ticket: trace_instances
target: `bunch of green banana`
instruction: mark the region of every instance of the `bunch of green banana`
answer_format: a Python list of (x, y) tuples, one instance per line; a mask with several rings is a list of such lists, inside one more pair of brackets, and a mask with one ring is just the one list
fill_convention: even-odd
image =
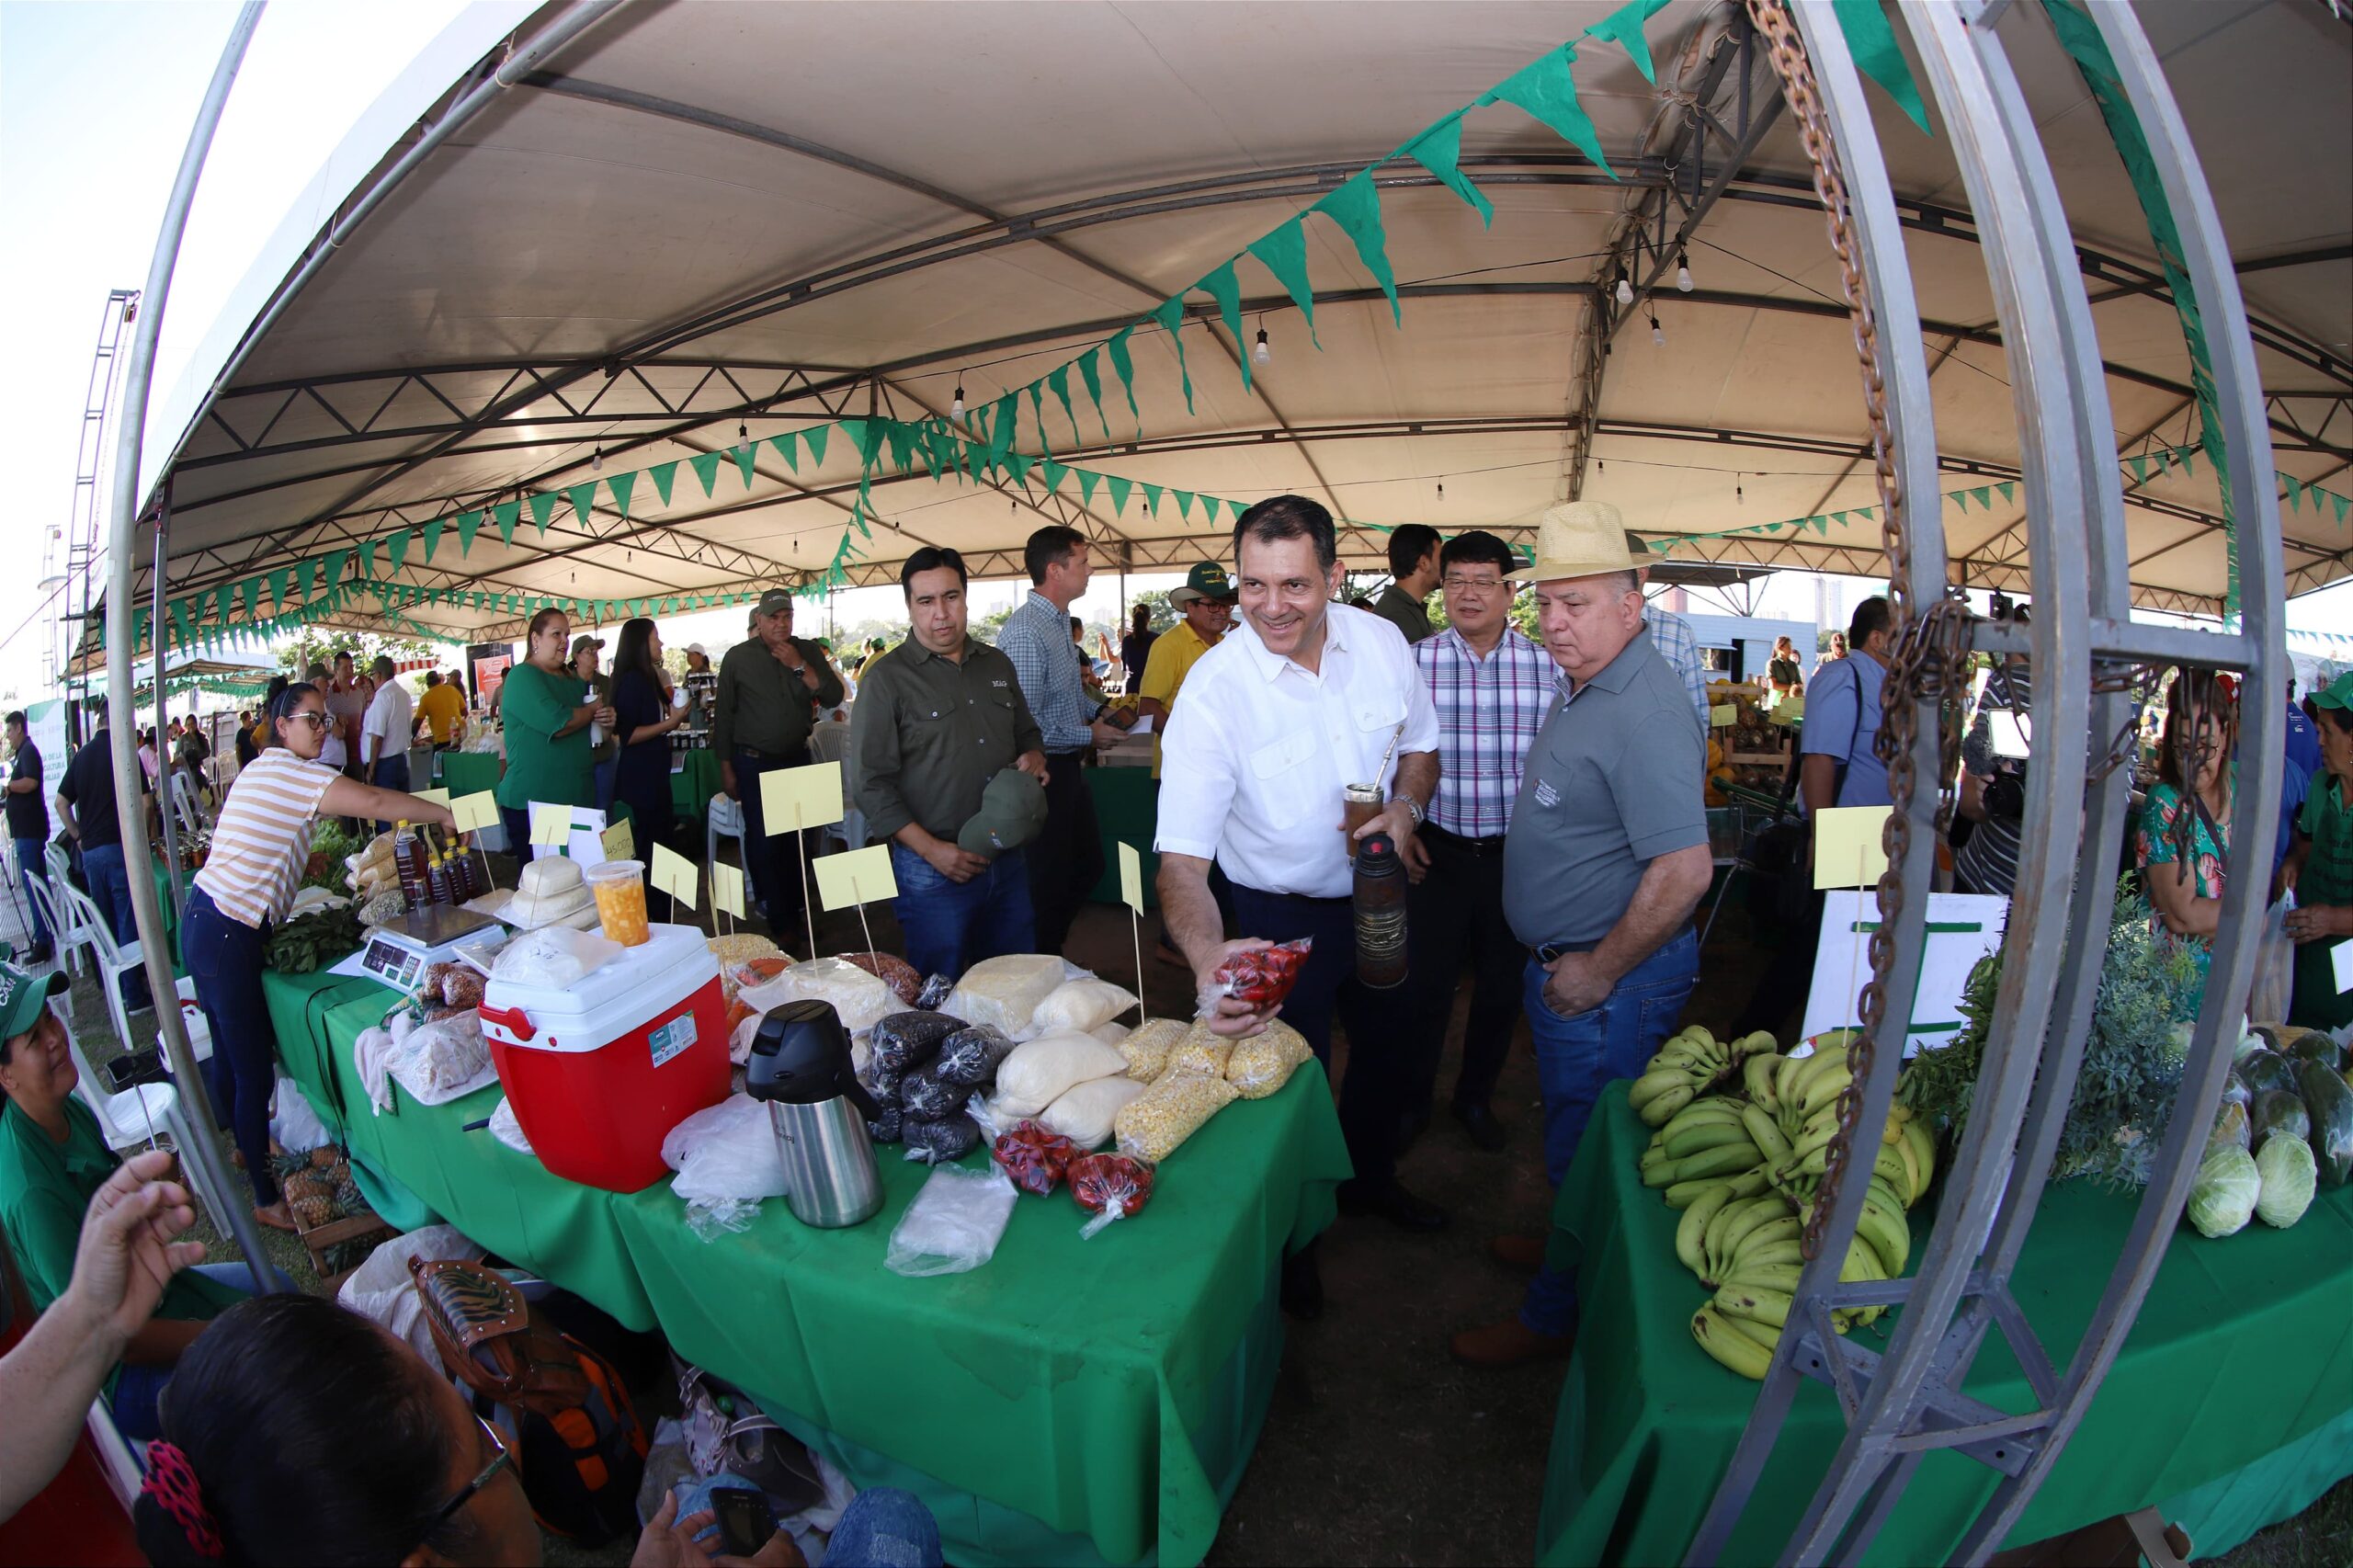
[(1743, 1193), (1734, 1182), (1719, 1182), (1685, 1210), (1675, 1238), (1678, 1259), (1711, 1289), (1729, 1279), (1754, 1278), (1757, 1283), (1776, 1283), (1779, 1277), (1760, 1272), (1801, 1262), (1796, 1243), (1802, 1228), (1790, 1203), (1778, 1192)]
[(1770, 1034), (1759, 1032), (1731, 1042), (1717, 1041), (1703, 1027), (1689, 1026), (1665, 1043), (1630, 1089), (1630, 1106), (1647, 1126), (1659, 1127), (1693, 1102), (1739, 1077), (1745, 1060), (1775, 1050)]
[[(1810, 1200), (1814, 1182), (1825, 1170), (1827, 1148), (1836, 1132), (1839, 1098), (1853, 1077), (1844, 1046), (1818, 1046), (1813, 1054), (1803, 1059), (1780, 1059), (1768, 1085), (1769, 1114), (1752, 1086), (1751, 1136), (1762, 1152), (1773, 1183), (1798, 1202)], [(1925, 1125), (1913, 1120), (1911, 1109), (1899, 1099), (1893, 1105), (1873, 1155), (1873, 1169), (1909, 1207), (1924, 1194), (1934, 1174), (1934, 1142)]]
[(1665, 1188), (1669, 1206), (1685, 1208), (1711, 1187), (1733, 1178), (1755, 1176), (1750, 1190), (1762, 1192), (1767, 1181), (1763, 1153), (1750, 1135), (1740, 1101), (1711, 1096), (1688, 1105), (1665, 1120), (1642, 1159), (1642, 1176), (1645, 1186)]

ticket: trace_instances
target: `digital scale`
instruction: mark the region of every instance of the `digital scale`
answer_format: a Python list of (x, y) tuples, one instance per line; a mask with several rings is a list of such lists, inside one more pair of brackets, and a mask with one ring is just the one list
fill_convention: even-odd
[(494, 935), (502, 929), (496, 921), (470, 910), (445, 904), (431, 904), (372, 928), (360, 950), (332, 968), (335, 974), (373, 979), (404, 993), (414, 992), (426, 966), (456, 957), (457, 949), (487, 932)]

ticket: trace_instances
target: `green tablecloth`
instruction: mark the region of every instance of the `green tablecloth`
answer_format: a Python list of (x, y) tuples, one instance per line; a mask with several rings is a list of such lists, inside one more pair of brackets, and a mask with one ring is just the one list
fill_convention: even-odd
[(1093, 798), (1106, 870), (1089, 894), (1091, 901), (1116, 903), (1121, 902), (1117, 844), (1130, 843), (1141, 853), (1145, 907), (1156, 907), (1157, 857), (1153, 847), (1156, 826), (1157, 787), (1149, 767), (1121, 766), (1087, 768), (1086, 775)]
[(494, 754), (453, 751), (438, 754), (442, 770), (438, 786), (446, 789), (453, 799), (488, 790), (494, 789), (503, 772), (503, 758)]
[[(673, 813), (680, 819), (691, 818), (699, 824), (707, 814), (711, 797), (721, 791), (720, 760), (716, 753), (705, 747), (674, 755), (672, 762), (683, 764), (669, 775)], [(690, 858), (699, 862), (701, 856), (699, 850)]]
[[(151, 876), (176, 973), (185, 974), (185, 967), (180, 959), (179, 936), (182, 910), (180, 903), (175, 897), (169, 868), (161, 858), (150, 861)], [(181, 897), (192, 884), (193, 871), (187, 871), (181, 876)]]
[[(2011, 1545), (2041, 1540), (2114, 1515), (2171, 1501), (2203, 1557), (2300, 1508), (2353, 1464), (2341, 1446), (2314, 1457), (2313, 1440), (2353, 1413), (2353, 1187), (2326, 1190), (2295, 1228), (2278, 1232), (2256, 1222), (2236, 1236), (2209, 1241), (2186, 1231), (2176, 1238), (2128, 1341), (2082, 1425), (2024, 1515)], [(1537, 1545), (1541, 1563), (1678, 1562), (1743, 1430), (1757, 1387), (1713, 1363), (1688, 1337), (1688, 1322), (1704, 1290), (1673, 1256), (1674, 1211), (1641, 1185), (1636, 1166), (1647, 1132), (1627, 1109), (1623, 1082), (1609, 1086), (1557, 1199), (1555, 1254), (1581, 1259), (1582, 1323), (1557, 1420)], [(2127, 1233), (2136, 1199), (2075, 1180), (2050, 1188), (2013, 1282), (2028, 1318), (2055, 1361), (2072, 1355)], [(1830, 1390), (1805, 1382), (1723, 1560), (1735, 1564), (1773, 1559), (1811, 1497), (1845, 1429)], [(1995, 1473), (1950, 1452), (1927, 1458), (1864, 1561), (1878, 1563), (1942, 1562), (1993, 1486)], [(2011, 1412), (2033, 1407), (2023, 1376), (1996, 1334), (1978, 1355), (1969, 1391)], [(1887, 1323), (1857, 1333), (1883, 1347)]]
[(859, 1485), (910, 1484), (933, 1494), (951, 1562), (1196, 1562), (1208, 1549), (1254, 1444), (1281, 1347), (1275, 1278), (1282, 1249), (1312, 1240), (1335, 1213), (1334, 1187), (1350, 1169), (1324, 1074), (1310, 1063), (1279, 1096), (1229, 1107), (1165, 1163), (1149, 1209), (1086, 1243), (1077, 1234), (1085, 1215), (1066, 1194), (1021, 1199), (991, 1262), (972, 1273), (904, 1279), (882, 1267), (889, 1234), (927, 1173), (884, 1150), (885, 1209), (871, 1221), (841, 1232), (807, 1229), (771, 1200), (748, 1232), (706, 1244), (687, 1229), (680, 1201), (664, 1186), (620, 1200), (624, 1229), (664, 1328), (681, 1355), (746, 1388), (803, 1436), (814, 1437)]

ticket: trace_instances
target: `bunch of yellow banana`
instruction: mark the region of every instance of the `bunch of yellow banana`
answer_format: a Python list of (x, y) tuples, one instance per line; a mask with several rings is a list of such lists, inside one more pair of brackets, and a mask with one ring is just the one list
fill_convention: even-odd
[[(1677, 1257), (1711, 1289), (1734, 1278), (1780, 1288), (1795, 1285), (1795, 1267), (1802, 1260), (1796, 1245), (1802, 1226), (1792, 1205), (1779, 1192), (1741, 1193), (1733, 1181), (1718, 1182), (1684, 1210), (1676, 1236)], [(1779, 1270), (1790, 1269), (1786, 1278)]]
[[(1770, 1180), (1795, 1201), (1808, 1201), (1826, 1164), (1826, 1151), (1836, 1131), (1839, 1098), (1853, 1077), (1843, 1045), (1821, 1045), (1806, 1058), (1775, 1058), (1776, 1066), (1759, 1070), (1756, 1057), (1745, 1063), (1745, 1080), (1752, 1103), (1746, 1129), (1764, 1155)], [(1872, 1168), (1908, 1208), (1919, 1200), (1934, 1176), (1934, 1141), (1926, 1126), (1914, 1120), (1910, 1108), (1898, 1099), (1881, 1129)]]
[[(1695, 1312), (1689, 1326), (1694, 1338), (1715, 1360), (1744, 1376), (1760, 1380), (1768, 1369), (1773, 1352), (1791, 1312), (1802, 1265), (1798, 1256), (1798, 1216), (1790, 1214), (1752, 1228), (1750, 1234), (1776, 1235), (1785, 1223), (1789, 1230), (1785, 1239), (1735, 1244), (1727, 1278), (1716, 1285), (1713, 1297)], [(1839, 1272), (1841, 1282), (1875, 1281), (1895, 1277), (1881, 1253), (1859, 1228)], [(1832, 1315), (1835, 1331), (1844, 1335), (1852, 1324), (1876, 1320), (1884, 1307), (1837, 1309)], [(1786, 1200), (1772, 1193), (1768, 1199), (1788, 1210)]]
[(1695, 1101), (1740, 1076), (1746, 1059), (1774, 1051), (1773, 1037), (1761, 1031), (1731, 1042), (1717, 1041), (1703, 1027), (1690, 1026), (1665, 1043), (1630, 1089), (1630, 1106), (1647, 1126), (1658, 1128)]

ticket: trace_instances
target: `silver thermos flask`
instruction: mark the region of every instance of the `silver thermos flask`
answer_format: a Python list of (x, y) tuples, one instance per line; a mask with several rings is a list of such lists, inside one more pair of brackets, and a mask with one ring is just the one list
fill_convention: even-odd
[(816, 1228), (841, 1228), (858, 1224), (880, 1211), (884, 1197), (866, 1119), (878, 1109), (854, 1075), (848, 1035), (831, 1004), (804, 999), (772, 1009), (763, 1017), (747, 1064), (746, 1093), (767, 1104), (788, 1183), (787, 1206), (800, 1221)]

